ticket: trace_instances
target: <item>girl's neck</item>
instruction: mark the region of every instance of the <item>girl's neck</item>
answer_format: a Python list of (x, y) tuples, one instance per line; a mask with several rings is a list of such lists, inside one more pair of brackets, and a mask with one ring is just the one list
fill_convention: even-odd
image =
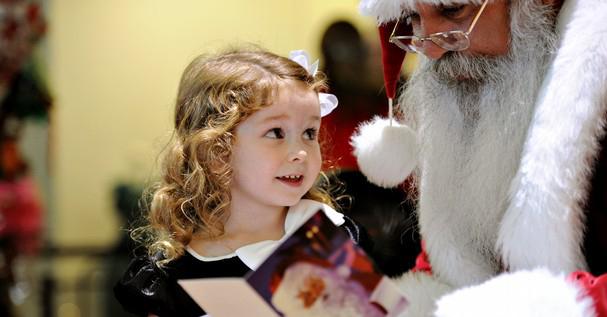
[(268, 240), (278, 240), (285, 235), (284, 226), (286, 215), (288, 208), (286, 207), (268, 208), (267, 206), (258, 208), (253, 208), (249, 206), (242, 208), (236, 203), (232, 202), (229, 213), (230, 215), (224, 226), (225, 233), (220, 237), (211, 240), (201, 239), (194, 237), (190, 243), (190, 247), (199, 254), (210, 257), (226, 255), (232, 253), (237, 249), (244, 246), (258, 242)]

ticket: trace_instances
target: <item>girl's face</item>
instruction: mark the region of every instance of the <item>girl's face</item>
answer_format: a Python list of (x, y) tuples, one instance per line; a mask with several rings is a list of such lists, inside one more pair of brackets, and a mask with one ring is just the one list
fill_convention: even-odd
[(295, 205), (313, 185), (320, 171), (321, 165), (320, 147), (317, 137), (321, 122), (319, 101), (317, 93), (302, 83), (289, 81), (280, 85), (276, 96), (272, 104), (254, 113), (236, 127), (231, 164), (233, 171), (233, 180), (231, 186), (232, 203), (253, 207), (283, 207)]

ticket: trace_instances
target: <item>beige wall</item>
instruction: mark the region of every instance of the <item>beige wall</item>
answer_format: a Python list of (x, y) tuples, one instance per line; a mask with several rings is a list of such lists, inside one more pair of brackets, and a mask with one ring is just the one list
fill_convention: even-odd
[(53, 241), (60, 245), (108, 245), (116, 238), (118, 224), (111, 201), (111, 188), (117, 181), (148, 181), (154, 173), (156, 157), (169, 134), (172, 105), (181, 71), (194, 56), (242, 41), (254, 42), (282, 54), (302, 47), (318, 57), (320, 35), (326, 26), (336, 18), (348, 18), (368, 32), (373, 32), (373, 21), (357, 15), (357, 0), (227, 0), (219, 1), (197, 0), (52, 0), (48, 7), (49, 31), (48, 38), (48, 80), (55, 102), (52, 116), (51, 165), (53, 200), (48, 220)]

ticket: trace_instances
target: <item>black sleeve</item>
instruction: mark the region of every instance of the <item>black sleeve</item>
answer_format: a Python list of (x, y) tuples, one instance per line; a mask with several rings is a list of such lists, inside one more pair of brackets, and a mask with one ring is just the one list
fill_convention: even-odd
[[(192, 301), (186, 293), (180, 287), (174, 279), (170, 277), (166, 270), (161, 269), (155, 264), (159, 257), (140, 256), (134, 259), (123, 276), (114, 287), (114, 295), (126, 311), (141, 316), (147, 316), (151, 313), (160, 316), (179, 316), (183, 315), (183, 307), (179, 301)], [(187, 307), (193, 307), (197, 309), (197, 316), (204, 315), (204, 312), (195, 304), (188, 303)]]
[(374, 251), (374, 243), (370, 237), (366, 229), (361, 225), (353, 219), (345, 215), (344, 216), (345, 223), (341, 226), (346, 230), (353, 242), (359, 246), (373, 259)]

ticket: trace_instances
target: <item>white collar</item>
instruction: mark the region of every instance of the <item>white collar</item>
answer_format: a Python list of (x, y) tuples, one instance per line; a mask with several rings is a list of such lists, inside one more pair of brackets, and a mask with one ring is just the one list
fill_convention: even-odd
[(238, 256), (241, 261), (251, 269), (254, 270), (285, 240), (289, 237), (307, 220), (320, 209), (335, 225), (340, 226), (345, 222), (343, 215), (327, 205), (316, 201), (306, 199), (302, 199), (299, 203), (289, 208), (285, 220), (284, 228), (285, 234), (278, 240), (266, 240), (243, 246), (239, 248), (233, 253), (226, 255), (215, 257), (206, 257), (199, 254), (187, 245), (186, 251), (192, 255), (196, 259), (206, 262), (221, 260)]

